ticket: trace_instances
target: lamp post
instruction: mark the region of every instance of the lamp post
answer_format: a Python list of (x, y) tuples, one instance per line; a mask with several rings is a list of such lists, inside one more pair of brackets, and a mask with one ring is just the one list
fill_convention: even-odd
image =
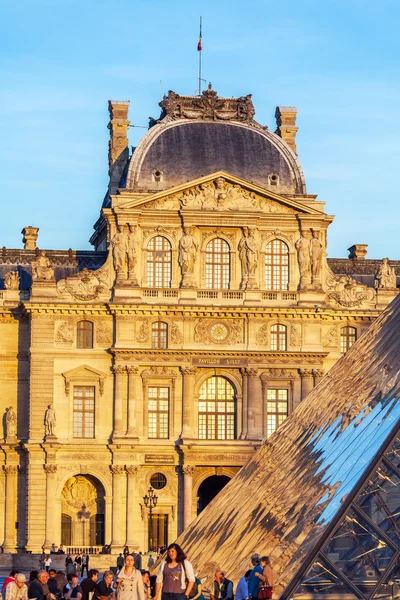
[(150, 487), (147, 493), (143, 498), (145, 506), (149, 509), (149, 551), (153, 551), (153, 543), (152, 522), (152, 510), (156, 507), (158, 499), (158, 495), (155, 495), (154, 488)]

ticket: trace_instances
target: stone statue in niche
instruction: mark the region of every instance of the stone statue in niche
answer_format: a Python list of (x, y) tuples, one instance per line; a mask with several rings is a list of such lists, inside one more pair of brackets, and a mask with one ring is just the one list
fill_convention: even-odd
[(53, 404), (50, 404), (47, 409), (45, 415), (45, 435), (48, 436), (55, 436), (56, 416), (56, 412), (55, 412)]
[(120, 278), (126, 277), (127, 262), (128, 246), (128, 241), (127, 236), (125, 232), (125, 228), (119, 226), (118, 230), (113, 237), (111, 241), (113, 256), (114, 268), (117, 274), (117, 277)]
[(375, 289), (396, 289), (396, 276), (395, 269), (389, 265), (389, 258), (383, 258), (382, 263), (379, 268), (375, 276), (374, 285)]
[(14, 410), (12, 406), (10, 406), (7, 410), (6, 417), (5, 415), (6, 434), (6, 438), (12, 438), (16, 437), (16, 416)]
[(313, 230), (312, 233), (312, 237), (310, 241), (310, 251), (311, 269), (312, 283), (319, 283), (321, 276), (322, 259), (323, 253), (323, 246), (320, 241), (317, 231)]
[(182, 276), (182, 287), (193, 287), (193, 277), (195, 264), (197, 259), (198, 243), (193, 234), (195, 230), (194, 226), (188, 228), (184, 228), (184, 234), (179, 242), (178, 262), (181, 268)]
[(257, 246), (253, 232), (249, 227), (243, 227), (243, 236), (239, 242), (238, 248), (239, 258), (241, 262), (242, 272), (242, 280), (241, 287), (244, 289), (253, 289), (257, 287), (255, 275), (258, 263), (258, 253)]
[(298, 259), (300, 274), (300, 285), (302, 286), (311, 284), (311, 262), (310, 249), (311, 245), (310, 238), (311, 238), (310, 231), (302, 232), (301, 237), (297, 241), (295, 245), (298, 253)]
[(54, 280), (54, 269), (50, 260), (46, 255), (46, 250), (41, 250), (39, 255), (36, 259), (31, 261), (32, 271), (32, 279), (38, 281), (49, 281)]
[(5, 274), (4, 279), (5, 288), (8, 290), (18, 290), (19, 288), (20, 283), (20, 279), (19, 275), (17, 271), (10, 271)]
[(137, 229), (134, 225), (129, 225), (129, 234), (127, 237), (127, 259), (128, 275), (128, 279), (132, 281), (134, 285), (138, 285), (137, 279), (135, 271), (135, 267), (137, 262), (137, 250), (138, 246), (137, 239)]

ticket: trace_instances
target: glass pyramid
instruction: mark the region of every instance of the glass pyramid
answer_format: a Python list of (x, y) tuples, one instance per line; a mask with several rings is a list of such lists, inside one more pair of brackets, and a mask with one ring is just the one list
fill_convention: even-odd
[(400, 523), (400, 489), (400, 297), (399, 295), (299, 406), (177, 540), (202, 578), (207, 577), (206, 586), (211, 582), (215, 568), (222, 568), (229, 579), (237, 582), (249, 567), (249, 558), (253, 552), (269, 556), (276, 576), (274, 599), (331, 597), (366, 598), (394, 597), (398, 594), (397, 573), (400, 581)]

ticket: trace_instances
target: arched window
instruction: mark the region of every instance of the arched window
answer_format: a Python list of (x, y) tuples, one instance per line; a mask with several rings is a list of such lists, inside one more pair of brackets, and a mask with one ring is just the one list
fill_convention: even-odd
[(205, 381), (200, 388), (198, 415), (199, 439), (216, 439), (220, 440), (235, 439), (235, 391), (231, 383), (223, 377), (217, 376), (213, 376)]
[(285, 325), (279, 324), (275, 324), (271, 326), (271, 350), (280, 351), (287, 351), (287, 329)]
[(350, 326), (346, 326), (340, 329), (340, 351), (345, 354), (349, 348), (353, 345), (357, 338), (357, 332), (356, 328)]
[(93, 348), (93, 323), (89, 321), (84, 320), (78, 322), (77, 327), (77, 348)]
[(230, 282), (230, 248), (226, 241), (220, 238), (214, 238), (207, 244), (206, 251), (206, 287), (209, 289), (228, 289)]
[(266, 290), (288, 290), (289, 282), (289, 249), (285, 242), (277, 239), (274, 239), (266, 245), (265, 256), (265, 272)]
[(168, 346), (168, 325), (164, 322), (158, 321), (152, 324), (152, 348), (157, 349), (166, 349)]
[(172, 257), (172, 251), (170, 242), (164, 237), (160, 236), (156, 236), (149, 241), (147, 248), (147, 282), (149, 287), (158, 288), (171, 287)]

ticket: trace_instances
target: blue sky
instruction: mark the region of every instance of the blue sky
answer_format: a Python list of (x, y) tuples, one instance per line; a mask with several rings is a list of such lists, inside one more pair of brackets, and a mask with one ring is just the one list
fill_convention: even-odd
[[(400, 128), (399, 29), (400, 3), (396, 0), (288, 0), (277, 3), (266, 0), (204, 0), (199, 3), (175, 0), (21, 0), (2, 4), (0, 11), (0, 109), (3, 142), (0, 149), (0, 176), (2, 196), (2, 218), (0, 228), (0, 246), (22, 247), (21, 229), (28, 224), (40, 227), (39, 247), (86, 249), (107, 187), (107, 99), (131, 100), (130, 116), (132, 124), (147, 125), (149, 116), (158, 116), (160, 92), (170, 89), (183, 94), (193, 94), (197, 86), (197, 47), (199, 14), (203, 16), (203, 75), (222, 96), (253, 94), (257, 120), (275, 130), (274, 113), (276, 105), (298, 106), (298, 131), (297, 147), (309, 191), (326, 201), (326, 211), (337, 216), (329, 230), (328, 255), (345, 258), (347, 248), (354, 243), (367, 243), (369, 258), (400, 258), (398, 239), (400, 216), (397, 187)], [(130, 129), (130, 144), (135, 145), (145, 130)]]

